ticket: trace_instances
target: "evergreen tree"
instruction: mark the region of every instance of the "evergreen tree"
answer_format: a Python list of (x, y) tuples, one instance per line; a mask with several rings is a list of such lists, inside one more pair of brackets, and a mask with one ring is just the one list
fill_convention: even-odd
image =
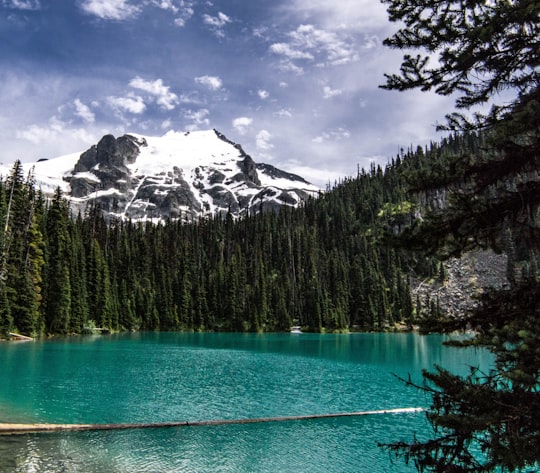
[(5, 279), (5, 291), (8, 301), (10, 318), (13, 322), (13, 326), (22, 333), (33, 336), (39, 334), (43, 325), (41, 319), (39, 311), (42, 298), (41, 292), (43, 257), (43, 237), (39, 224), (39, 208), (36, 213), (38, 202), (31, 173), (25, 181), (20, 161), (16, 161), (6, 182), (6, 190), (9, 197), (4, 229), (4, 240), (2, 272), (0, 279)]
[(89, 319), (88, 292), (86, 260), (86, 250), (84, 246), (81, 230), (83, 225), (80, 214), (70, 227), (70, 234), (69, 239), (71, 243), (70, 253), (71, 257), (69, 267), (71, 294), (71, 308), (69, 329), (70, 333), (82, 333)]
[[(480, 246), (504, 250), (505, 239), (512, 242), (513, 248), (509, 248), (513, 286), (510, 290), (488, 294), (479, 309), (442, 328), (453, 329), (471, 325), (480, 333), (471, 343), (488, 347), (496, 357), (495, 371), (484, 374), (473, 370), (468, 377), (455, 376), (438, 366), (435, 372), (425, 372), (426, 385), (422, 387), (434, 397), (428, 417), (438, 435), (433, 440), (394, 444), (389, 447), (414, 463), (420, 471), (461, 472), (523, 471), (528, 468), (538, 469), (540, 459), (540, 378), (540, 276), (521, 269), (531, 267), (540, 247), (540, 189), (537, 176), (540, 159), (540, 4), (537, 0), (509, 1), (474, 1), (382, 0), (387, 4), (391, 21), (402, 21), (402, 28), (384, 43), (397, 49), (417, 48), (426, 50), (427, 56), (404, 56), (400, 74), (387, 76), (386, 88), (401, 90), (419, 88), (445, 95), (457, 93), (457, 109), (469, 109), (479, 104), (492, 103), (491, 113), (468, 119), (462, 114), (449, 115), (447, 127), (459, 132), (448, 141), (448, 155), (439, 154), (436, 162), (417, 156), (422, 165), (412, 184), (422, 194), (427, 205), (424, 223), (413, 225), (403, 236), (408, 244), (447, 256)], [(515, 93), (514, 99), (502, 106), (494, 103), (494, 96), (503, 89)], [(445, 209), (428, 208), (435, 193), (446, 196)], [(482, 145), (470, 152), (472, 142), (481, 143), (477, 134), (467, 132), (474, 128), (482, 130)], [(430, 65), (430, 56), (436, 56), (435, 65)], [(430, 312), (438, 311), (434, 304)]]
[(110, 275), (109, 268), (99, 243), (94, 237), (89, 242), (90, 246), (87, 261), (87, 275), (89, 302), (89, 319), (94, 321), (97, 327), (111, 329), (116, 327), (112, 327), (113, 315), (113, 311)]
[(70, 250), (71, 244), (69, 232), (70, 217), (67, 202), (63, 198), (61, 190), (57, 188), (48, 212), (46, 225), (47, 229), (47, 241), (46, 292), (45, 317), (48, 333), (68, 334), (70, 328), (71, 306), (71, 279), (69, 266), (71, 259)]
[(44, 263), (44, 252), (45, 244), (42, 233), (40, 229), (38, 213), (34, 212), (28, 232), (28, 236), (27, 251), (25, 259), (25, 266), (24, 270), (31, 283), (29, 287), (30, 291), (30, 296), (29, 303), (34, 315), (35, 320), (32, 327), (33, 333), (38, 334), (42, 333), (44, 326), (44, 322), (40, 314), (40, 308), (42, 304), (42, 286), (43, 278), (42, 278)]
[(7, 337), (9, 333), (13, 330), (13, 320), (11, 316), (10, 310), (10, 306), (4, 281), (0, 280), (0, 337)]

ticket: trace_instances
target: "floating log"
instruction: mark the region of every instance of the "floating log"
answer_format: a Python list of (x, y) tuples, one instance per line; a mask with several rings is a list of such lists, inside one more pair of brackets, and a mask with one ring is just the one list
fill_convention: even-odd
[(203, 421), (186, 421), (154, 423), (132, 423), (110, 424), (41, 424), (37, 423), (33, 424), (16, 424), (0, 423), (0, 435), (8, 435), (47, 432), (72, 431), (122, 430), (135, 429), (164, 428), (183, 427), (212, 426), (232, 424), (242, 424), (306, 420), (362, 416), (386, 414), (395, 414), (421, 412), (426, 409), (418, 407), (411, 407), (409, 408), (402, 408), (330, 414), (321, 414), (244, 419), (207, 420)]
[(16, 340), (25, 341), (32, 341), (35, 340), (31, 337), (26, 336), (19, 334), (10, 332), (9, 335), (11, 337)]

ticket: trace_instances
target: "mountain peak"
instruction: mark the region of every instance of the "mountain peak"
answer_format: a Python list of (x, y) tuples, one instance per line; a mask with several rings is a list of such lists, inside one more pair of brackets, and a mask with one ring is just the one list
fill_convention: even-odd
[(276, 209), (284, 205), (297, 206), (310, 195), (317, 193), (319, 189), (298, 176), (285, 172), (265, 163), (256, 163), (241, 147), (216, 130), (185, 132), (170, 131), (159, 138), (130, 133), (117, 138), (109, 134), (102, 137), (96, 145), (81, 153), (34, 163), (34, 173), (36, 180), (45, 193), (51, 193), (59, 184), (75, 211), (84, 209), (90, 204), (99, 204), (108, 219), (155, 220), (178, 218), (189, 220), (203, 216), (230, 212), (235, 216), (262, 210)]

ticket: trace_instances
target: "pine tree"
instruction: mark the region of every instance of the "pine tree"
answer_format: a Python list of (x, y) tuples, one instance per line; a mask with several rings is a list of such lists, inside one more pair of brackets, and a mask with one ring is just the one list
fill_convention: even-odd
[(9, 333), (13, 331), (13, 320), (11, 316), (11, 311), (6, 289), (4, 281), (0, 280), (0, 337), (7, 337)]
[(88, 321), (89, 317), (87, 274), (86, 263), (86, 250), (83, 243), (82, 232), (83, 224), (80, 214), (70, 227), (70, 236), (71, 246), (70, 250), (71, 256), (69, 267), (71, 294), (71, 313), (69, 319), (69, 333), (82, 333)]
[(7, 337), (9, 333), (13, 331), (13, 320), (10, 311), (10, 305), (7, 293), (6, 280), (6, 272), (7, 256), (6, 239), (7, 235), (5, 229), (7, 225), (7, 208), (8, 204), (6, 198), (6, 188), (4, 182), (0, 182), (0, 337)]
[(57, 188), (48, 212), (46, 225), (47, 229), (47, 262), (46, 271), (47, 275), (46, 294), (45, 317), (48, 333), (68, 334), (70, 328), (71, 306), (71, 278), (69, 265), (71, 260), (70, 250), (71, 244), (69, 233), (69, 221), (70, 217), (67, 203), (63, 198), (61, 190)]
[(0, 279), (5, 279), (5, 293), (8, 300), (10, 317), (15, 328), (24, 334), (34, 336), (39, 334), (43, 326), (40, 314), (42, 273), (43, 261), (43, 237), (38, 220), (40, 215), (39, 203), (31, 173), (25, 181), (20, 161), (16, 161), (6, 182), (6, 190), (9, 196), (4, 229), (4, 236), (3, 261), (1, 270)]
[[(449, 256), (480, 246), (503, 250), (505, 239), (515, 246), (511, 251), (513, 286), (510, 290), (486, 295), (480, 309), (440, 328), (450, 330), (470, 325), (480, 332), (471, 343), (486, 346), (495, 354), (495, 371), (484, 374), (474, 370), (466, 377), (455, 376), (438, 366), (434, 372), (424, 372), (426, 383), (422, 388), (433, 396), (433, 406), (427, 415), (438, 436), (425, 442), (418, 440), (393, 444), (390, 448), (415, 464), (420, 471), (461, 472), (523, 471), (528, 468), (537, 469), (540, 461), (540, 428), (538, 422), (540, 407), (540, 277), (539, 273), (516, 277), (516, 270), (530, 265), (540, 246), (540, 188), (537, 176), (540, 152), (540, 3), (536, 0), (510, 1), (474, 1), (382, 0), (387, 4), (390, 20), (403, 22), (401, 29), (384, 43), (399, 49), (425, 49), (426, 56), (404, 55), (400, 74), (387, 75), (386, 88), (400, 90), (414, 89), (431, 90), (443, 95), (457, 94), (456, 107), (467, 111), (477, 105), (493, 104), (488, 115), (476, 113), (472, 119), (461, 113), (450, 114), (446, 127), (457, 132), (449, 140), (448, 154), (439, 156), (437, 161), (417, 157), (424, 164), (412, 184), (428, 204), (430, 195), (445, 193), (447, 205), (444, 209), (424, 208), (424, 223), (414, 225), (402, 235), (407, 245)], [(502, 89), (515, 94), (504, 106), (494, 102), (494, 98)], [(480, 137), (484, 144), (469, 151), (468, 145), (478, 142)], [(466, 134), (472, 129), (480, 130), (483, 135)]]
[(31, 282), (31, 306), (33, 309), (35, 320), (33, 326), (33, 333), (38, 334), (42, 333), (44, 326), (44, 321), (40, 314), (40, 308), (42, 304), (42, 293), (43, 271), (45, 263), (44, 258), (44, 252), (45, 244), (42, 232), (41, 233), (39, 222), (40, 214), (34, 210), (34, 214), (28, 232), (28, 236), (27, 251), (25, 261), (25, 271)]
[(113, 306), (110, 275), (109, 267), (107, 263), (102, 250), (97, 240), (93, 237), (89, 243), (90, 246), (87, 261), (87, 276), (89, 299), (89, 320), (93, 320), (97, 327), (109, 329), (113, 329), (113, 311)]

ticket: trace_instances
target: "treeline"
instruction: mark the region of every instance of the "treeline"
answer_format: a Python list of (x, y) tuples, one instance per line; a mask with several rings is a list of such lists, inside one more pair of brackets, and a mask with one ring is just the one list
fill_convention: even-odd
[(15, 163), (10, 175), (0, 182), (0, 333), (17, 332), (28, 335), (82, 333), (92, 327), (125, 330), (282, 331), (298, 324), (310, 331), (383, 330), (393, 327), (396, 322), (411, 324), (419, 314), (421, 302), (411, 301), (410, 274), (437, 275), (440, 269), (435, 262), (405, 250), (397, 250), (379, 243), (381, 221), (394, 212), (402, 211), (407, 202), (404, 176), (422, 151), (403, 153), (384, 168), (374, 166), (338, 183), (297, 210), (285, 206), (277, 213), (262, 213), (235, 220), (230, 216), (206, 218), (190, 223), (171, 221), (158, 225), (150, 223), (106, 222), (98, 207), (89, 208), (86, 215), (73, 215), (59, 188), (52, 199), (47, 200), (36, 187), (31, 175), (24, 177), (20, 162)]

